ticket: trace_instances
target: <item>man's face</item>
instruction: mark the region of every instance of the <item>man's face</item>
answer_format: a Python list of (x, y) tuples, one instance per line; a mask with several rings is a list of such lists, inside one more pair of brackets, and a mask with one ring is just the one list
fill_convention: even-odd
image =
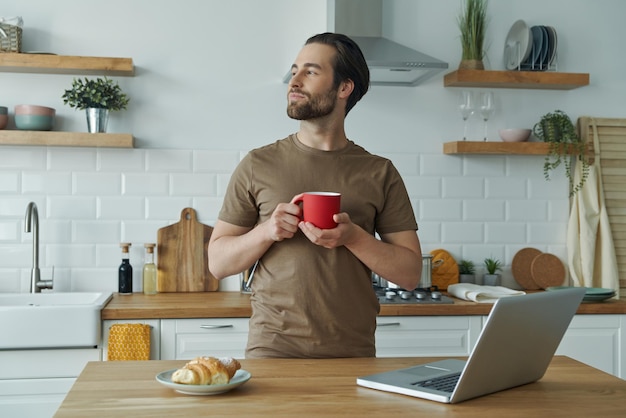
[(292, 78), (289, 84), (287, 113), (290, 118), (298, 120), (306, 120), (324, 117), (332, 113), (336, 107), (337, 90), (333, 88), (333, 73), (332, 60), (336, 52), (332, 46), (314, 43), (303, 47), (292, 66)]

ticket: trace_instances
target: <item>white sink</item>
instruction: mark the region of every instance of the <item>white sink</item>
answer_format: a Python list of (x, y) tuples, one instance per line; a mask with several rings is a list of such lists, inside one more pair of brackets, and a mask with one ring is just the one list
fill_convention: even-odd
[(97, 346), (101, 339), (101, 310), (112, 297), (112, 292), (78, 292), (60, 293), (26, 293), (0, 294), (0, 349), (56, 348), (67, 347), (90, 347)]

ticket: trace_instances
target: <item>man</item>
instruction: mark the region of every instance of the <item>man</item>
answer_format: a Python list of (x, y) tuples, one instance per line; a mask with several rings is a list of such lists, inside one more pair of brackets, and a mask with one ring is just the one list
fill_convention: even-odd
[[(345, 35), (325, 33), (309, 38), (291, 67), (292, 77), (288, 87), (288, 116), (301, 121), (298, 132), (274, 143), (250, 152), (233, 173), (220, 214), (209, 243), (209, 267), (214, 277), (223, 278), (246, 270), (258, 260), (252, 287), (252, 312), (246, 358), (275, 357), (358, 357), (375, 356), (374, 335), (379, 304), (372, 287), (371, 271), (406, 289), (414, 289), (419, 283), (422, 263), (421, 248), (416, 232), (417, 226), (404, 183), (390, 161), (370, 154), (347, 138), (344, 129), (344, 121), (347, 114), (369, 88), (369, 71), (359, 47)], [(341, 212), (333, 216), (338, 227), (323, 230), (300, 220), (301, 208), (293, 202), (302, 193), (309, 191), (329, 191), (341, 193)]]

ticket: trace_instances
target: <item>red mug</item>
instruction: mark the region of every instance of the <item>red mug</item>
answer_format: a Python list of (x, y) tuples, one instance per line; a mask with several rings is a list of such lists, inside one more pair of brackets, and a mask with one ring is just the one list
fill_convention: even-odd
[(303, 221), (311, 223), (321, 229), (331, 229), (336, 227), (337, 223), (333, 220), (333, 216), (340, 212), (340, 208), (341, 194), (333, 192), (305, 192), (292, 202), (296, 204), (302, 202), (302, 207), (303, 213), (302, 217)]

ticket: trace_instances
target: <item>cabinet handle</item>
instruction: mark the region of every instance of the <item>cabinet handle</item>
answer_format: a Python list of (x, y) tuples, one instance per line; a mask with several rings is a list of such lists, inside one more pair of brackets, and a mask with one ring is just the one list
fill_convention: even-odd
[(229, 328), (233, 328), (233, 325), (231, 324), (227, 324), (225, 325), (200, 325), (200, 328), (205, 329), (216, 329)]
[(396, 326), (400, 326), (400, 323), (398, 322), (392, 322), (388, 323), (377, 323), (377, 327), (385, 327)]

